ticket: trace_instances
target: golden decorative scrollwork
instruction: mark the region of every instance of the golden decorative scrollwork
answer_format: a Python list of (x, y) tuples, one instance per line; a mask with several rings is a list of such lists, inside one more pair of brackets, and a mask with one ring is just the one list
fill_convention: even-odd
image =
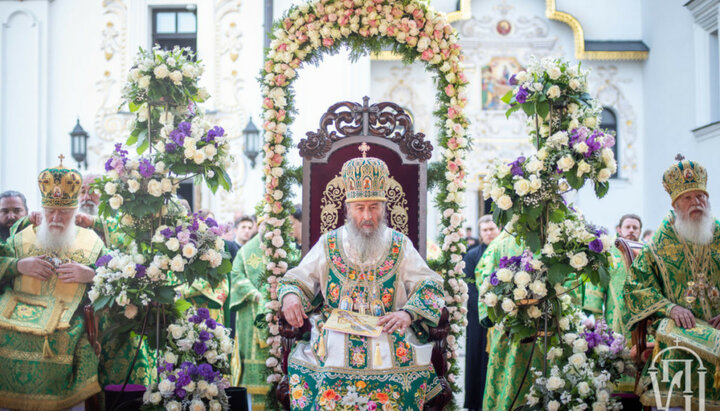
[[(321, 201), (320, 230), (321, 234), (326, 233), (338, 227), (345, 197), (345, 189), (343, 181), (339, 174), (328, 182), (323, 193)], [(406, 235), (408, 234), (408, 225), (409, 221), (407, 201), (403, 188), (393, 177), (390, 177), (386, 188), (386, 195), (387, 199), (386, 208), (389, 214), (390, 227)]]

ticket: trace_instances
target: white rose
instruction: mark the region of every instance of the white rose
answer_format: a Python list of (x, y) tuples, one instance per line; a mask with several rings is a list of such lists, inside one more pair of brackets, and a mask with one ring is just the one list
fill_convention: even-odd
[(571, 79), (569, 82), (569, 87), (573, 90), (577, 90), (580, 86), (580, 82), (576, 79)]
[(111, 182), (107, 182), (104, 187), (105, 194), (112, 195), (116, 194), (117, 190), (117, 186), (115, 183)]
[(109, 204), (112, 209), (117, 210), (123, 203), (123, 197), (119, 195), (116, 194), (109, 199)]
[(513, 275), (512, 271), (506, 268), (501, 268), (503, 269), (499, 269), (496, 273), (497, 278), (501, 281), (506, 282), (506, 283), (512, 281), (513, 277)]
[(530, 186), (531, 192), (535, 192), (540, 189), (542, 185), (542, 181), (535, 175), (531, 175), (530, 178)]
[(614, 163), (614, 154), (612, 150), (608, 148), (603, 148), (601, 151), (601, 155), (602, 159), (605, 164), (606, 165), (610, 165), (613, 161)]
[(608, 391), (604, 390), (600, 390), (596, 392), (596, 397), (599, 402), (607, 403), (609, 400), (609, 395)]
[(602, 168), (598, 173), (597, 177), (597, 181), (602, 183), (608, 181), (612, 174), (610, 170), (606, 168)]
[(568, 345), (573, 344), (574, 341), (578, 338), (577, 334), (573, 333), (568, 333), (563, 335), (563, 341)]
[(583, 124), (587, 127), (591, 129), (594, 129), (597, 125), (597, 117), (593, 117), (588, 117), (583, 120)]
[(574, 160), (570, 155), (565, 155), (567, 156), (563, 156), (559, 161), (558, 159), (557, 165), (560, 169), (564, 171), (568, 171), (575, 165), (575, 161)]
[(537, 151), (537, 158), (542, 161), (543, 161), (547, 158), (548, 154), (547, 149), (544, 147)]
[(556, 80), (560, 77), (561, 73), (561, 71), (558, 67), (554, 66), (556, 67), (551, 67), (547, 72), (548, 75), (550, 79), (555, 80)]
[(577, 119), (575, 118), (574, 118), (569, 122), (568, 127), (569, 130), (573, 130), (579, 128), (579, 123)]
[(574, 254), (570, 259), (570, 265), (577, 270), (580, 270), (585, 267), (588, 263), (588, 259), (585, 253), (586, 252), (581, 252)]
[(178, 250), (180, 246), (179, 241), (175, 238), (170, 238), (165, 244), (167, 248), (171, 251), (176, 251)]
[[(553, 400), (548, 403), (548, 411), (556, 411), (559, 409), (560, 405), (559, 401)], [(550, 377), (553, 378), (558, 378), (556, 377)]]
[(505, 192), (504, 188), (496, 186), (492, 188), (490, 192), (490, 196), (493, 200), (497, 201), (499, 198), (505, 194)]
[(560, 97), (561, 93), (560, 89), (557, 85), (553, 85), (548, 89), (547, 94), (548, 98), (553, 99)]
[(607, 409), (606, 405), (602, 403), (596, 402), (592, 404), (592, 411), (606, 411)]
[(529, 287), (532, 292), (534, 293), (536, 297), (541, 298), (545, 297), (547, 293), (547, 289), (544, 282), (540, 280), (536, 280), (531, 283)]
[(525, 271), (520, 271), (515, 274), (514, 279), (515, 284), (519, 286), (520, 287), (524, 287), (528, 284), (529, 284), (531, 280), (531, 276)]
[(501, 307), (504, 311), (508, 313), (514, 310), (516, 306), (514, 302), (510, 299), (509, 298), (505, 298), (502, 303)]
[[(99, 296), (99, 293), (97, 289), (93, 288), (88, 292), (88, 296), (90, 300), (90, 302), (94, 302)], [(103, 277), (96, 276), (95, 279), (100, 279)]]
[(180, 71), (176, 70), (169, 74), (169, 78), (172, 80), (175, 85), (180, 85), (182, 81), (183, 75)]
[[(204, 147), (203, 146), (203, 151), (207, 157), (207, 158), (211, 159), (217, 154), (217, 150), (215, 146), (211, 144)], [(282, 147), (284, 146), (280, 146), (278, 147)]]
[(180, 272), (184, 271), (184, 264), (185, 264), (183, 259), (181, 255), (176, 255), (170, 262), (170, 269), (174, 272)]
[(560, 319), (558, 323), (559, 327), (563, 330), (568, 330), (570, 326), (570, 322), (568, 318), (566, 317), (564, 317)]
[(169, 75), (169, 71), (166, 65), (162, 64), (154, 68), (153, 72), (156, 77), (156, 78), (161, 79), (166, 77)]
[[(185, 328), (181, 326), (174, 324), (170, 324), (172, 325), (168, 326), (168, 330), (171, 334), (173, 338), (177, 340), (178, 339), (182, 338), (185, 332)], [(169, 361), (167, 355), (166, 357), (166, 361), (170, 362), (175, 363), (175, 361)]]
[(542, 311), (535, 305), (532, 305), (527, 311), (529, 317), (533, 319), (538, 318), (542, 315)]
[(184, 390), (188, 392), (192, 392), (195, 390), (196, 386), (195, 382), (194, 381), (190, 381), (189, 383), (184, 386), (183, 387)]
[(200, 150), (196, 150), (193, 155), (192, 158), (195, 163), (199, 165), (203, 163), (207, 157), (204, 151)]
[(574, 341), (573, 342), (573, 352), (578, 353), (583, 353), (587, 351), (588, 350), (588, 346), (587, 341), (583, 338), (579, 338)]
[(527, 171), (531, 173), (534, 173), (539, 171), (543, 169), (544, 167), (544, 163), (536, 158), (537, 157), (532, 157), (526, 164), (525, 166)]
[(158, 389), (162, 394), (166, 394), (170, 393), (174, 390), (175, 386), (175, 383), (169, 380), (165, 379), (163, 379), (158, 385)]
[(216, 350), (209, 350), (205, 352), (204, 356), (210, 364), (214, 364), (218, 359), (218, 355)]
[(497, 168), (496, 174), (499, 178), (503, 178), (509, 174), (511, 170), (511, 167), (506, 164), (500, 164)]
[(507, 210), (511, 208), (513, 204), (511, 198), (507, 195), (503, 195), (498, 199), (497, 199), (496, 203), (500, 209), (505, 210)]
[(160, 181), (153, 179), (148, 182), (148, 184), (147, 189), (149, 194), (155, 197), (161, 197), (163, 192), (162, 187)]
[(546, 387), (547, 385), (548, 390), (553, 391), (554, 391), (561, 388), (565, 386), (565, 381), (561, 378), (556, 376), (552, 376), (547, 379)]
[(140, 183), (136, 180), (135, 179), (131, 179), (127, 181), (128, 185), (128, 190), (130, 193), (134, 193), (137, 192), (140, 187)]
[(575, 144), (573, 148), (576, 152), (583, 154), (587, 153), (587, 152), (589, 149), (588, 145), (584, 142), (580, 142), (576, 144)]
[(560, 358), (563, 354), (563, 350), (558, 347), (553, 347), (548, 350), (547, 359), (550, 361), (555, 360), (553, 359)]
[(527, 289), (523, 287), (518, 287), (520, 288), (515, 288), (513, 291), (513, 299), (517, 301), (517, 300), (521, 300), (526, 298), (527, 296)]
[(213, 383), (208, 386), (207, 393), (212, 397), (214, 397), (218, 395), (218, 389), (217, 385)]
[(589, 173), (592, 169), (591, 165), (584, 160), (581, 160), (578, 164), (578, 168), (577, 173), (578, 177), (582, 177), (581, 176), (586, 173)]
[(527, 195), (530, 190), (530, 182), (525, 179), (521, 178), (517, 180), (516, 180), (513, 187), (514, 187), (515, 192), (521, 197)]
[(177, 401), (173, 401), (175, 400), (168, 402), (165, 406), (165, 410), (168, 411), (181, 411), (182, 409), (182, 404)]
[(161, 273), (161, 272), (158, 266), (154, 264), (151, 264), (148, 268), (146, 272), (146, 273), (151, 280), (156, 280), (160, 277)]
[(173, 191), (173, 185), (171, 180), (167, 178), (163, 178), (160, 182), (162, 191), (165, 193), (168, 193)]
[(233, 347), (233, 343), (229, 339), (227, 340), (222, 342), (221, 345), (220, 349), (222, 353), (230, 354), (232, 351)]
[(175, 364), (177, 360), (177, 357), (174, 353), (167, 351), (164, 356), (164, 360), (168, 363), (173, 364)]
[(222, 411), (222, 405), (216, 400), (214, 400), (210, 402), (210, 410), (213, 411)]
[(570, 187), (566, 180), (564, 180), (559, 183), (558, 187), (561, 193), (562, 192), (566, 192), (570, 190)]
[(189, 259), (193, 257), (197, 254), (197, 250), (195, 246), (193, 244), (189, 243), (183, 247), (182, 252), (182, 253), (185, 258)]
[[(585, 365), (587, 358), (584, 352), (577, 352), (569, 357), (568, 359), (569, 363), (576, 367), (577, 368), (579, 368)], [(578, 341), (582, 341), (580, 340), (576, 340), (576, 342)]]
[[(191, 402), (189, 409), (191, 411), (206, 411), (206, 408), (202, 400), (196, 399)], [(193, 390), (188, 390), (191, 391)]]
[(145, 75), (145, 76), (140, 77), (138, 81), (138, 87), (143, 89), (147, 89), (149, 87), (150, 81), (151, 79), (149, 75)]
[(124, 316), (129, 319), (133, 318), (137, 315), (138, 311), (138, 307), (133, 304), (128, 304), (125, 308), (124, 312)]
[(485, 304), (489, 307), (493, 307), (497, 305), (498, 299), (497, 295), (493, 293), (487, 293), (484, 297), (483, 299)]
[(558, 147), (566, 146), (568, 144), (569, 138), (567, 132), (563, 131), (560, 131), (555, 133), (549, 138), (548, 142), (552, 145)]
[(153, 404), (158, 404), (160, 403), (162, 399), (162, 395), (158, 392), (155, 392), (151, 394), (150, 395), (149, 401)]

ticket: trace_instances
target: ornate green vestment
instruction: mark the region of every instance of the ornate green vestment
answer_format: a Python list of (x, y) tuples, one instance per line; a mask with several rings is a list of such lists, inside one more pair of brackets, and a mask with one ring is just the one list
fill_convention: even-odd
[(235, 335), (236, 351), (233, 355), (232, 368), (232, 386), (244, 386), (252, 396), (254, 404), (264, 404), (265, 400), (262, 396), (267, 394), (269, 386), (266, 380), (267, 372), (266, 361), (268, 357), (268, 346), (266, 342), (267, 334), (266, 330), (256, 328), (254, 324), (256, 315), (264, 310), (265, 302), (265, 296), (263, 278), (265, 267), (263, 260), (263, 253), (260, 248), (261, 236), (257, 235), (239, 249), (234, 261), (231, 273), (230, 310), (237, 312), (235, 323)]
[[(700, 356), (707, 371), (705, 378), (705, 410), (720, 410), (720, 374), (716, 374), (720, 360), (720, 331), (713, 329), (706, 322), (720, 313), (720, 225), (716, 220), (713, 240), (709, 245), (701, 246), (687, 242), (678, 236), (673, 224), (675, 215), (671, 212), (654, 235), (652, 242), (645, 246), (633, 264), (627, 278), (624, 289), (627, 308), (625, 319), (628, 329), (632, 330), (644, 318), (661, 319), (654, 324), (656, 345), (654, 356), (664, 349), (678, 344), (691, 349)], [(669, 319), (669, 313), (675, 305), (680, 305), (692, 311), (696, 319), (697, 326), (691, 330), (676, 327), (673, 320)], [(647, 406), (656, 406), (650, 375), (646, 368), (638, 388), (642, 393), (641, 401)], [(680, 350), (674, 349), (662, 354), (662, 360), (679, 359), (694, 359)], [(661, 373), (657, 378), (663, 406), (668, 390), (667, 384), (662, 382), (662, 365), (658, 359), (658, 367)], [(693, 402), (697, 403), (698, 395), (697, 362), (692, 365)], [(683, 386), (673, 390), (671, 406), (683, 406), (684, 402), (682, 395)], [(668, 363), (670, 377), (684, 366), (683, 362)]]
[[(0, 370), (0, 407), (34, 410), (50, 410), (68, 408), (82, 401), (100, 390), (97, 377), (98, 360), (86, 337), (83, 317), (74, 313), (85, 299), (86, 284), (58, 282), (56, 275), (45, 282), (23, 275), (17, 275), (12, 288), (6, 288), (0, 297)], [(55, 255), (36, 247), (35, 228), (29, 227), (10, 238), (7, 243), (8, 260), (0, 264), (0, 278), (16, 275), (15, 266), (18, 260), (30, 256), (50, 255), (63, 261), (72, 261), (91, 266), (104, 249), (102, 241), (93, 231), (79, 228), (71, 251)]]

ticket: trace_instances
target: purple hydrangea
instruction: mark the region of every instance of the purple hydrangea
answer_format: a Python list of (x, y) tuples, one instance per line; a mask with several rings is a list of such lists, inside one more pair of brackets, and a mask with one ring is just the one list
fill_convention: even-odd
[(107, 254), (98, 258), (95, 264), (97, 268), (98, 267), (101, 267), (105, 266), (108, 262), (112, 260), (112, 255), (108, 254)]
[(524, 176), (524, 172), (522, 168), (522, 164), (523, 164), (526, 158), (524, 156), (520, 156), (514, 162), (507, 164), (512, 167), (511, 168), (511, 174), (514, 176)]
[(515, 96), (517, 102), (521, 104), (525, 103), (529, 94), (527, 89), (523, 86), (521, 86)]
[(598, 334), (594, 332), (590, 331), (592, 332), (585, 332), (583, 335), (588, 344), (588, 349), (591, 349), (599, 345), (603, 342), (602, 337)]
[(135, 269), (136, 267), (136, 273), (135, 278), (140, 278), (145, 277), (146, 273), (146, 267), (140, 264), (136, 264)]
[(222, 127), (216, 126), (209, 130), (207, 134), (203, 139), (205, 141), (209, 143), (215, 141), (216, 136), (217, 137), (222, 137), (224, 134), (224, 130)]

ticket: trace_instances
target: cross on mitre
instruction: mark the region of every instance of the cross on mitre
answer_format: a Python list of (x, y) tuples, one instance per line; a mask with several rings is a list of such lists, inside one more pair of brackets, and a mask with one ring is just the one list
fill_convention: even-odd
[(365, 158), (367, 153), (370, 149), (370, 146), (365, 142), (363, 142), (358, 148), (362, 153), (362, 157)]
[(58, 157), (60, 161), (60, 163), (59, 167), (62, 167), (62, 163), (65, 157), (63, 154), (60, 154)]

